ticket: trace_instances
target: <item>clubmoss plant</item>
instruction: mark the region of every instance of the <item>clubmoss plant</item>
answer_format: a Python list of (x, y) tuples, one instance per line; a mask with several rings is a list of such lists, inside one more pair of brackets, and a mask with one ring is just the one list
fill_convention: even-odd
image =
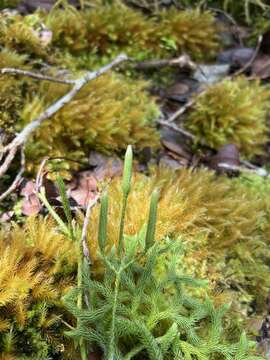
[[(139, 174), (133, 174), (132, 190), (129, 194), (129, 200), (126, 210), (124, 232), (127, 236), (134, 236), (138, 233), (145, 233), (147, 213), (145, 201), (157, 186), (160, 190), (156, 230), (156, 241), (161, 242), (168, 236), (176, 241), (180, 237), (185, 244), (185, 255), (181, 265), (189, 272), (200, 278), (208, 279), (214, 294), (212, 298), (217, 299), (217, 292), (226, 294), (230, 293), (229, 297), (235, 300), (234, 304), (241, 300), (248, 305), (241, 310), (244, 315), (250, 301), (255, 300), (259, 304), (263, 303), (270, 288), (270, 283), (267, 275), (270, 256), (268, 236), (268, 225), (269, 221), (266, 209), (264, 195), (251, 191), (245, 187), (235, 185), (233, 181), (224, 177), (218, 177), (211, 171), (204, 169), (192, 170), (183, 169), (175, 173), (166, 169), (158, 169), (149, 177)], [(118, 244), (118, 224), (117, 220), (121, 215), (119, 204), (122, 198), (121, 181), (114, 179), (108, 189), (110, 200), (108, 208), (109, 220), (108, 219), (107, 250)], [(98, 206), (92, 212), (89, 228), (89, 246), (91, 250), (92, 260), (95, 265), (94, 272), (99, 274), (102, 269), (97, 256), (98, 252), (97, 226), (99, 214)]]
[(195, 97), (194, 107), (187, 119), (186, 126), (196, 137), (196, 142), (217, 149), (226, 144), (231, 143), (237, 145), (242, 155), (249, 159), (263, 152), (263, 147), (267, 140), (267, 127), (266, 122), (269, 109), (269, 99), (270, 93), (268, 88), (263, 86), (258, 82), (249, 82), (243, 76), (233, 80), (227, 79), (206, 88), (203, 93)]
[[(89, 304), (85, 302), (83, 308), (77, 306), (76, 298), (81, 289), (74, 290), (63, 298), (68, 309), (77, 319), (78, 327), (66, 333), (77, 341), (85, 340), (89, 348), (101, 350), (105, 360), (142, 358), (154, 360), (173, 359), (179, 358), (200, 360), (212, 358), (237, 359), (260, 359), (252, 354), (251, 345), (243, 333), (238, 343), (231, 343), (225, 340), (222, 324), (222, 320), (227, 306), (216, 309), (209, 299), (203, 300), (189, 296), (185, 290), (187, 284), (195, 286), (202, 285), (197, 281), (179, 273), (179, 263), (181, 251), (178, 243), (167, 238), (162, 244), (155, 241), (155, 229), (158, 200), (157, 191), (152, 194), (146, 234), (138, 233), (133, 236), (124, 235), (122, 240), (114, 247), (105, 249), (107, 240), (107, 219), (108, 214), (107, 193), (102, 199), (100, 211), (99, 232), (98, 236), (100, 249), (99, 255), (103, 268), (103, 275), (95, 280), (89, 276), (89, 271), (84, 273), (83, 282), (83, 291), (91, 296)], [(130, 189), (131, 181), (131, 147), (126, 154), (122, 186), (123, 201), (121, 209), (126, 209), (125, 202)], [(166, 270), (161, 276), (156, 274), (157, 261), (161, 261)], [(123, 227), (122, 222), (126, 215), (121, 211), (119, 233)]]

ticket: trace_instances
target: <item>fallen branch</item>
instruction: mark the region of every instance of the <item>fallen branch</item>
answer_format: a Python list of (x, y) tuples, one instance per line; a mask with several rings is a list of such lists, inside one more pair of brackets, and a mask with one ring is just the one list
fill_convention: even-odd
[(14, 191), (15, 191), (22, 181), (22, 177), (25, 170), (25, 159), (24, 146), (22, 146), (21, 149), (21, 164), (20, 169), (12, 184), (10, 186), (5, 192), (0, 195), (0, 201), (2, 201)]
[(93, 72), (88, 72), (81, 78), (74, 81), (74, 85), (70, 91), (58, 100), (48, 108), (40, 115), (34, 120), (30, 123), (6, 146), (1, 150), (1, 155), (6, 155), (5, 159), (0, 167), (0, 177), (4, 175), (7, 171), (17, 152), (18, 148), (25, 144), (28, 139), (37, 128), (46, 120), (50, 118), (74, 98), (84, 85), (95, 79), (121, 63), (128, 60), (128, 56), (121, 54), (113, 60), (110, 64), (106, 65), (98, 70)]
[(36, 79), (41, 80), (51, 81), (52, 82), (64, 84), (75, 84), (76, 80), (60, 79), (45, 75), (44, 75), (37, 73), (23, 70), (19, 69), (11, 68), (4, 68), (0, 69), (0, 74), (3, 75), (7, 74), (14, 75), (20, 75), (25, 76)]
[(137, 70), (146, 70), (154, 68), (161, 69), (159, 68), (170, 67), (187, 68), (191, 70), (196, 70), (198, 66), (192, 61), (188, 55), (184, 54), (177, 58), (172, 59), (154, 60), (138, 62), (138, 63), (133, 66)]
[(169, 123), (173, 122), (175, 120), (180, 116), (186, 112), (190, 107), (192, 107), (195, 101), (193, 98), (192, 100), (188, 101), (185, 105), (180, 108), (169, 117), (166, 121)]
[(195, 136), (187, 131), (179, 127), (175, 124), (167, 121), (165, 120), (158, 119), (157, 122), (159, 124), (166, 127), (171, 129), (183, 135), (192, 140), (196, 139), (195, 138)]

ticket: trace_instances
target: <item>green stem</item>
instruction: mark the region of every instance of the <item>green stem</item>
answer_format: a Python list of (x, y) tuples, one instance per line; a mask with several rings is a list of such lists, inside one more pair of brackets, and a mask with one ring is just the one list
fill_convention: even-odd
[(125, 215), (126, 211), (127, 203), (128, 194), (125, 194), (124, 192), (123, 197), (122, 207), (121, 216), (119, 232), (118, 249), (118, 256), (120, 256), (122, 252), (123, 248), (123, 237), (124, 231)]
[(121, 271), (122, 271), (120, 267), (120, 269), (117, 273), (116, 271), (115, 285), (114, 294), (114, 299), (112, 311), (112, 318), (110, 334), (109, 352), (108, 355), (107, 360), (115, 360), (114, 351), (115, 345), (114, 347), (115, 335), (115, 321), (117, 306), (118, 297), (120, 284)]
[[(79, 245), (79, 258), (78, 262), (77, 279), (77, 286), (79, 290), (79, 292), (77, 300), (77, 308), (81, 310), (83, 306), (83, 288), (82, 290), (83, 282), (83, 251), (81, 247), (81, 244), (77, 244)], [(87, 353), (86, 345), (84, 340), (82, 337), (79, 342), (81, 358), (83, 360), (88, 360)], [(80, 324), (80, 320), (79, 319), (77, 325), (79, 328)]]

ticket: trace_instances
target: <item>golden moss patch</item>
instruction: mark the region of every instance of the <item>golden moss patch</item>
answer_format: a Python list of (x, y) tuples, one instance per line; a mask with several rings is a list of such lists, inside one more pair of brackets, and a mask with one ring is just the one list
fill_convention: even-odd
[(217, 149), (223, 145), (230, 143), (237, 145), (244, 156), (250, 158), (263, 152), (263, 147), (267, 140), (266, 133), (267, 129), (266, 125), (267, 115), (269, 111), (269, 104), (270, 92), (268, 88), (264, 87), (257, 82), (250, 82), (242, 77), (240, 77), (234, 80), (226, 79), (219, 83), (207, 87), (204, 92), (195, 98), (194, 108), (190, 113), (187, 120), (186, 127), (196, 136), (197, 142), (211, 147)]
[[(27, 354), (39, 358), (47, 358), (52, 345), (56, 354), (64, 346), (63, 329), (60, 319), (64, 313), (60, 299), (63, 294), (73, 286), (77, 260), (75, 244), (58, 233), (53, 222), (41, 219), (29, 218), (23, 228), (15, 226), (8, 232), (3, 230), (0, 234), (0, 249), (1, 253), (0, 272), (0, 335), (1, 349), (0, 354), (6, 356)], [(9, 335), (12, 339), (11, 346), (6, 346)]]
[(172, 56), (184, 51), (196, 59), (208, 58), (216, 54), (218, 43), (217, 29), (213, 15), (209, 12), (201, 12), (197, 10), (181, 11), (175, 9), (162, 12), (155, 17), (148, 17), (139, 12), (120, 3), (110, 5), (100, 6), (95, 9), (83, 12), (67, 7), (64, 12), (56, 9), (51, 12), (45, 21), (48, 27), (52, 30), (55, 44), (72, 52), (83, 50), (109, 59), (120, 52), (125, 52), (129, 55), (139, 60), (144, 58), (166, 56)]
[(183, 53), (183, 52), (191, 55), (195, 59), (205, 59), (213, 57), (216, 53), (218, 49), (218, 37), (217, 32), (218, 32), (213, 15), (209, 12), (201, 12), (198, 10), (194, 10), (180, 11), (172, 7), (170, 10), (162, 12), (159, 24), (157, 26), (161, 36), (161, 42), (165, 48), (176, 54)]
[[(51, 119), (47, 120), (35, 134), (27, 149), (28, 159), (34, 159), (37, 163), (42, 156), (60, 157), (70, 156), (75, 160), (81, 160), (87, 156), (90, 148), (95, 148), (103, 152), (124, 150), (129, 143), (139, 149), (149, 145), (156, 149), (159, 145), (159, 137), (154, 125), (154, 121), (158, 115), (159, 111), (153, 100), (144, 91), (146, 84), (142, 82), (133, 82), (125, 80), (114, 74), (107, 74), (91, 82), (81, 90), (77, 97), (68, 104)], [(53, 97), (58, 98), (60, 93), (64, 93), (58, 85), (47, 84), (41, 91), (40, 95), (27, 104), (22, 112), (22, 118), (25, 124), (34, 118), (44, 109), (47, 102), (51, 104)]]

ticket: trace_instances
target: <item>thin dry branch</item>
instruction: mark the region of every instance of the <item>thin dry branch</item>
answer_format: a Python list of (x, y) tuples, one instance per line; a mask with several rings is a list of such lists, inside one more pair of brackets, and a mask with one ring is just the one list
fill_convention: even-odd
[(15, 137), (13, 141), (3, 148), (0, 155), (6, 155), (5, 159), (0, 167), (0, 177), (4, 175), (7, 171), (17, 152), (18, 148), (25, 144), (28, 139), (37, 128), (46, 120), (50, 118), (74, 98), (84, 85), (95, 79), (101, 75), (107, 72), (124, 61), (128, 60), (128, 56), (121, 54), (114, 59), (110, 64), (106, 65), (98, 70), (93, 72), (88, 72), (81, 78), (74, 81), (74, 85), (70, 91), (54, 103), (48, 108), (40, 115), (34, 120), (30, 123)]
[(24, 146), (22, 146), (21, 149), (21, 164), (20, 169), (12, 184), (10, 186), (5, 192), (0, 195), (0, 201), (2, 201), (14, 191), (15, 191), (22, 181), (22, 177), (25, 170), (25, 159)]
[(171, 115), (166, 121), (169, 123), (173, 122), (175, 120), (183, 114), (191, 107), (192, 107), (195, 101), (196, 100), (192, 99), (189, 101), (183, 106)]
[(48, 81), (63, 84), (71, 84), (69, 85), (75, 84), (76, 80), (62, 79), (60, 79), (53, 77), (33, 72), (23, 70), (14, 68), (4, 68), (0, 69), (0, 74), (3, 75), (7, 74), (14, 75), (20, 75), (36, 79)]
[(165, 120), (159, 119), (158, 118), (157, 123), (163, 126), (171, 129), (179, 133), (192, 140), (196, 139), (195, 138), (195, 136), (189, 132), (179, 127), (174, 123), (169, 122)]
[(146, 61), (139, 62), (134, 65), (135, 70), (146, 70), (154, 68), (160, 69), (158, 68), (170, 67), (187, 68), (193, 71), (197, 69), (198, 66), (192, 61), (188, 55), (184, 54), (177, 58), (169, 59), (154, 60)]
[(87, 231), (91, 213), (92, 208), (96, 205), (99, 199), (99, 196), (95, 196), (97, 197), (93, 200), (90, 200), (88, 203), (84, 220), (81, 237), (81, 244), (83, 252), (83, 254), (89, 264), (91, 264), (90, 255), (89, 250), (87, 244)]

